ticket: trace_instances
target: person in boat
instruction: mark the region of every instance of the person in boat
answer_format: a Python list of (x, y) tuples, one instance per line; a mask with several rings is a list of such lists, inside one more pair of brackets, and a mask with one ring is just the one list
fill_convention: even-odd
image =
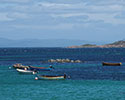
[(39, 71), (35, 70), (34, 69), (33, 74), (37, 74), (38, 72)]
[(34, 72), (37, 73), (39, 72), (35, 69)]
[(72, 78), (68, 75), (65, 74), (67, 73), (64, 73), (64, 78)]
[(65, 79), (67, 75), (64, 73), (64, 77)]
[(54, 69), (54, 68), (51, 64), (49, 67)]
[(32, 66), (28, 66), (28, 67), (30, 70)]
[(27, 68), (24, 68), (24, 70), (27, 70)]

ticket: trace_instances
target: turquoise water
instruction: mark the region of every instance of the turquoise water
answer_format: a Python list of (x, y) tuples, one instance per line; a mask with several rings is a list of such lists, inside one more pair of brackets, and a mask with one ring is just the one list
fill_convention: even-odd
[[(71, 79), (61, 80), (37, 80), (33, 79), (36, 77), (33, 75), (28, 75), (20, 74), (13, 69), (8, 69), (9, 66), (1, 66), (0, 75), (0, 100), (125, 100), (125, 81), (107, 80), (95, 80), (91, 79), (91, 80), (82, 79), (78, 80), (76, 79), (72, 79), (72, 77), (71, 75)], [(59, 67), (59, 66), (60, 65), (56, 66)]]
[[(46, 80), (34, 80), (34, 76), (30, 75), (21, 75), (16, 72), (8, 72), (8, 73), (7, 76), (6, 76), (2, 78), (2, 82), (0, 82), (0, 94), (1, 100), (124, 100), (125, 98), (125, 82), (123, 81), (119, 81), (101, 80), (52, 80), (54, 81)], [(8, 74), (12, 74), (10, 75), (9, 76)]]
[[(40, 48), (36, 49), (36, 48), (32, 49), (28, 48), (29, 52), (28, 53), (24, 52), (24, 48), (16, 49), (10, 48), (12, 49), (1, 49), (0, 56), (1, 60), (0, 61), (0, 100), (125, 100), (125, 63), (123, 59), (124, 57), (124, 53), (125, 49), (110, 49), (112, 50), (107, 49), (101, 50), (103, 49), (96, 49), (94, 54), (92, 55), (91, 55), (93, 50), (89, 49), (91, 51), (90, 52), (83, 49), (84, 50), (77, 49), (73, 50), (61, 49), (62, 48), (58, 49), (60, 50), (52, 49), (52, 51), (56, 51), (53, 53), (51, 52), (51, 56), (49, 55), (45, 56), (46, 54), (50, 54), (51, 49)], [(48, 65), (52, 64), (55, 68), (56, 69), (50, 72), (40, 72), (40, 74), (48, 73), (49, 74), (61, 74), (65, 73), (71, 77), (70, 79), (62, 80), (35, 80), (35, 75), (32, 75), (20, 74), (14, 69), (13, 68), (9, 69), (14, 63), (21, 63), (25, 65), (46, 66), (50, 66)], [(40, 61), (48, 59), (53, 57), (53, 55), (56, 59), (57, 56), (61, 58), (65, 57), (69, 57), (70, 58), (75, 59), (75, 57), (79, 58), (81, 60), (85, 60), (85, 62), (83, 63), (63, 63), (65, 64), (56, 63), (43, 63)], [(124, 63), (123, 64), (122, 66), (110, 66), (102, 67), (101, 62), (101, 61), (120, 62)], [(105, 58), (107, 53), (113, 56), (109, 57)], [(73, 52), (68, 55), (67, 52), (71, 51)], [(115, 52), (117, 52), (113, 55), (111, 51)], [(88, 52), (88, 57), (87, 55), (85, 52)], [(6, 50), (3, 53), (2, 50)], [(76, 53), (77, 50), (80, 53)], [(57, 51), (58, 56), (54, 54), (56, 54)], [(89, 57), (91, 56), (91, 60)], [(39, 57), (42, 56), (41, 58)]]

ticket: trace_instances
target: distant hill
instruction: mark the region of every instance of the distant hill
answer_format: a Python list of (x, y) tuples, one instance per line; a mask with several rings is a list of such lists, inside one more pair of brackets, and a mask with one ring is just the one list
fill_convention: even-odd
[(123, 40), (119, 41), (117, 41), (113, 43), (102, 45), (88, 44), (86, 44), (78, 46), (70, 46), (67, 48), (98, 48), (96, 47), (101, 48), (121, 48), (119, 47), (125, 48), (125, 41)]
[(2, 38), (0, 38), (0, 47), (66, 47), (70, 45), (77, 45), (85, 43), (89, 44), (87, 43), (93, 43), (93, 42), (81, 40), (77, 40), (63, 39), (29, 39), (15, 40), (8, 39)]
[(101, 46), (105, 47), (125, 47), (125, 41), (123, 40), (119, 41), (117, 41), (113, 43), (104, 45)]
[(118, 46), (122, 45), (120, 46), (125, 46), (125, 41), (123, 40), (119, 41), (117, 41), (113, 43), (109, 44), (106, 45), (116, 45)]

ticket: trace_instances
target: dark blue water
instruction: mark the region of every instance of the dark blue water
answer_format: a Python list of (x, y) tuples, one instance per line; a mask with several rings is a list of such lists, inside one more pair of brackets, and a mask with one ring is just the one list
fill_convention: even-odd
[[(80, 49), (58, 48), (0, 48), (0, 100), (68, 100), (121, 100), (125, 100), (125, 86), (124, 88), (125, 82), (125, 48), (86, 48)], [(62, 74), (66, 73), (70, 78), (71, 79), (61, 80), (53, 80), (55, 81), (49, 80), (34, 80), (35, 75), (28, 75), (20, 74), (14, 69), (7, 69), (16, 63), (22, 63), (23, 65), (44, 66), (46, 67), (50, 65), (50, 64), (54, 66), (55, 70), (48, 72), (40, 72), (40, 74), (53, 74), (55, 75)], [(84, 62), (82, 63), (48, 63), (47, 60), (52, 59), (64, 59), (66, 58), (76, 60), (78, 59), (82, 61)], [(122, 66), (102, 66), (102, 61), (109, 62), (122, 62)]]
[(60, 48), (0, 48), (0, 59), (1, 63), (3, 61), (19, 62), (20, 61), (24, 62), (29, 61), (37, 62), (41, 61), (45, 61), (49, 59), (66, 58), (72, 59), (74, 60), (79, 59), (83, 61), (116, 61), (120, 62), (124, 61), (125, 57), (125, 51), (124, 53), (125, 49), (123, 48), (88, 48), (80, 49), (82, 48), (76, 49)]

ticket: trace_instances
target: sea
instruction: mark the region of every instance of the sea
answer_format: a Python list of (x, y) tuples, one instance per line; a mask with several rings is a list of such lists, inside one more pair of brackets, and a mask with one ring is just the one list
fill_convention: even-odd
[[(125, 48), (0, 48), (0, 100), (125, 100)], [(63, 80), (35, 80), (36, 75), (28, 74), (21, 74), (15, 70), (12, 66), (17, 63), (21, 63), (19, 64), (30, 66), (47, 67), (51, 64), (54, 68), (56, 68), (51, 71), (43, 71), (39, 72), (39, 74), (44, 75), (62, 75), (65, 73), (69, 77)], [(80, 60), (83, 62), (79, 63), (54, 63), (46, 62), (50, 59), (65, 59)], [(102, 66), (102, 62), (114, 62), (112, 63), (121, 62), (123, 66)]]

